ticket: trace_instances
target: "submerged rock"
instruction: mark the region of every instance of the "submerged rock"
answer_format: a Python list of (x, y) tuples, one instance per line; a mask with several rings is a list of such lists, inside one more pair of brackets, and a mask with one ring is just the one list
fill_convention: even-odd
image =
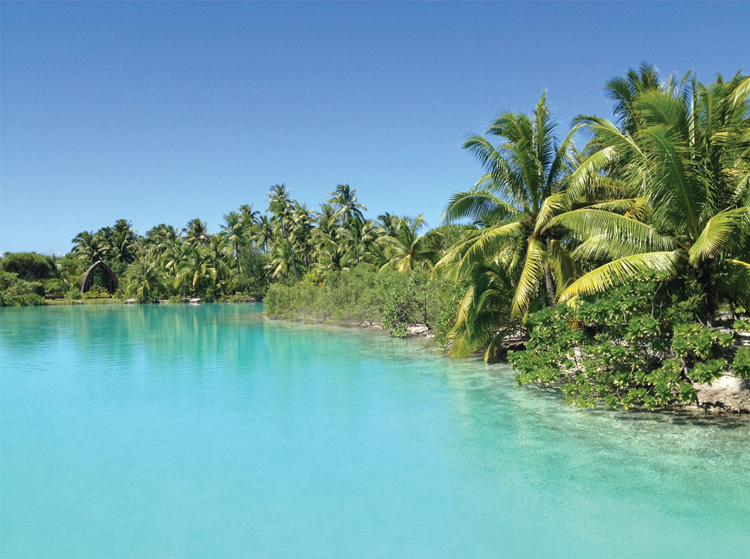
[(726, 374), (719, 379), (713, 382), (712, 385), (695, 383), (694, 386), (698, 393), (698, 403), (701, 407), (743, 413), (750, 413), (750, 382), (736, 377), (732, 375)]

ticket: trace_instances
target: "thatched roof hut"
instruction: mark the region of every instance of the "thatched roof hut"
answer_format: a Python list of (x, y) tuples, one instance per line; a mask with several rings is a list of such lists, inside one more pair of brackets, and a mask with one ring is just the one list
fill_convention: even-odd
[(116, 291), (119, 283), (116, 276), (111, 268), (101, 261), (98, 261), (88, 268), (83, 277), (80, 289), (81, 293), (88, 292), (95, 284), (113, 294)]

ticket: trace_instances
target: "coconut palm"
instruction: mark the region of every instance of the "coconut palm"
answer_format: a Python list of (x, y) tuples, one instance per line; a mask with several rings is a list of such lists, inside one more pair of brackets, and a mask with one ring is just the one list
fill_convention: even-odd
[(102, 238), (87, 231), (83, 231), (77, 235), (72, 241), (73, 245), (72, 251), (78, 259), (86, 262), (92, 264), (98, 261), (104, 261), (107, 256), (107, 248)]
[(391, 267), (403, 273), (418, 268), (432, 269), (434, 265), (440, 258), (440, 252), (434, 248), (439, 240), (440, 233), (434, 230), (423, 235), (418, 234), (427, 224), (421, 214), (415, 218), (399, 218), (392, 216), (384, 220), (383, 228), (393, 228), (392, 234), (380, 237), (379, 242), (384, 249), (384, 255), (387, 261), (381, 269)]
[(243, 215), (236, 212), (231, 212), (223, 216), (226, 224), (220, 225), (225, 234), (227, 242), (233, 247), (233, 254), (236, 264), (238, 279), (240, 290), (242, 290), (240, 259), (240, 245), (244, 238), (245, 229), (248, 225), (247, 216), (243, 220)]
[(495, 148), (485, 136), (473, 136), (464, 143), (464, 149), (474, 154), (485, 167), (486, 173), (471, 190), (453, 195), (444, 211), (444, 221), (449, 222), (467, 218), (481, 223), (483, 228), (467, 233), (466, 239), (449, 251), (439, 264), (439, 268), (460, 279), (470, 278), (476, 264), (496, 262), (507, 268), (508, 275), (514, 277), (514, 292), (512, 298), (512, 317), (518, 319), (527, 311), (541, 285), (546, 289), (548, 305), (555, 306), (557, 292), (567, 287), (578, 271), (560, 232), (549, 226), (554, 217), (570, 209), (571, 202), (565, 191), (565, 179), (577, 162), (572, 139), (575, 127), (559, 145), (554, 135), (556, 124), (551, 118), (546, 98), (543, 93), (531, 117), (507, 112), (500, 115), (484, 134), (501, 138), (503, 142)]
[(625, 278), (639, 278), (654, 270), (673, 277), (683, 270), (691, 270), (703, 288), (708, 322), (712, 325), (717, 303), (714, 276), (720, 270), (744, 274), (750, 273), (747, 245), (750, 234), (750, 120), (747, 115), (750, 79), (738, 75), (726, 83), (721, 77), (708, 88), (702, 85), (689, 73), (678, 90), (650, 90), (638, 95), (631, 107), (636, 128), (632, 134), (622, 131), (605, 119), (591, 117), (582, 120), (608, 154), (620, 162), (622, 182), (639, 191), (644, 201), (644, 223), (625, 215), (593, 208), (575, 210), (554, 218), (551, 223), (565, 226), (586, 240), (578, 257), (606, 257), (613, 260), (580, 277), (562, 293), (561, 299), (603, 291)]
[(345, 258), (352, 260), (358, 265), (362, 259), (367, 257), (377, 237), (374, 225), (370, 220), (364, 221), (352, 217), (338, 230), (338, 240), (344, 251)]
[(268, 252), (269, 243), (273, 240), (274, 232), (273, 225), (267, 216), (263, 215), (258, 219), (256, 224), (251, 230), (251, 239), (257, 244), (262, 246), (264, 252)]
[(217, 270), (201, 249), (190, 247), (183, 260), (177, 266), (177, 275), (174, 281), (174, 286), (178, 287), (182, 285), (187, 285), (191, 293), (196, 294), (204, 294), (209, 287), (217, 280)]
[[(294, 252), (289, 238), (288, 225), (293, 219), (293, 207), (296, 202), (289, 197), (289, 190), (282, 184), (280, 185), (274, 185), (267, 196), (268, 207), (268, 211), (272, 213), (272, 222), (278, 225), (286, 242), (289, 254), (289, 260), (297, 281), (299, 277), (296, 265)], [(278, 256), (274, 260), (278, 258)]]
[(251, 203), (250, 205), (244, 204), (239, 207), (239, 211), (245, 223), (245, 227), (250, 227), (255, 226), (260, 216), (260, 212), (253, 210), (253, 206)]
[(208, 236), (209, 236), (207, 223), (203, 222), (198, 218), (190, 220), (187, 225), (183, 230), (186, 235), (186, 240), (189, 245), (193, 247), (205, 246), (209, 241)]
[(348, 184), (339, 184), (334, 191), (329, 192), (333, 197), (326, 202), (333, 205), (337, 210), (338, 215), (342, 223), (350, 223), (353, 218), (363, 222), (364, 218), (362, 210), (368, 210), (363, 204), (359, 203), (356, 194), (356, 190), (351, 188)]
[(157, 262), (153, 261), (137, 260), (129, 269), (126, 278), (126, 292), (130, 294), (134, 294), (143, 302), (152, 302), (164, 288), (164, 276)]

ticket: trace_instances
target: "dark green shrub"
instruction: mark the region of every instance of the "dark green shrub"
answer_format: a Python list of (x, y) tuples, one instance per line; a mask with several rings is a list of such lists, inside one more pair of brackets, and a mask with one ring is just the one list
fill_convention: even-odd
[(5, 253), (0, 260), (0, 270), (7, 272), (16, 274), (20, 280), (29, 281), (34, 281), (54, 278), (58, 277), (58, 272), (57, 267), (53, 258), (33, 252), (20, 252), (18, 253)]
[[(519, 385), (532, 385), (563, 390), (568, 404), (574, 403), (582, 407), (593, 406), (601, 400), (611, 407), (641, 405), (650, 408), (669, 404), (694, 402), (697, 395), (692, 383), (711, 383), (729, 369), (726, 357), (731, 357), (732, 335), (713, 330), (696, 321), (696, 313), (701, 308), (698, 285), (688, 280), (662, 283), (653, 281), (622, 286), (599, 298), (587, 298), (572, 304), (545, 309), (530, 316), (527, 323), (530, 338), (525, 350), (508, 354)], [(746, 374), (749, 355), (743, 350), (735, 356), (735, 374)]]

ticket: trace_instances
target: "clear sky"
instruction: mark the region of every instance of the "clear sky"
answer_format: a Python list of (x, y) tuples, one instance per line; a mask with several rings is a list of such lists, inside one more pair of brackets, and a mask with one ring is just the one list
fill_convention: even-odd
[(480, 132), (501, 110), (529, 111), (545, 89), (563, 134), (577, 113), (610, 115), (611, 109), (603, 94), (604, 82), (647, 60), (666, 74), (694, 69), (702, 81), (711, 82), (716, 73), (750, 72), (750, 3), (389, 3), (233, 3), (135, 2), (53, 3), (4, 1), (0, 2), (1, 32), (0, 132), (1, 136), (0, 251), (67, 252), (76, 233), (113, 224), (117, 218), (128, 218), (140, 233), (161, 222), (182, 227), (190, 218), (201, 217), (216, 232), (224, 214), (247, 202), (263, 210), (269, 186), (284, 181), (295, 198), (315, 208), (339, 182), (352, 185), (372, 218), (385, 211), (413, 216), (421, 212), (434, 227), (450, 193), (470, 187), (481, 175), (480, 166), (459, 147), (468, 134)]

